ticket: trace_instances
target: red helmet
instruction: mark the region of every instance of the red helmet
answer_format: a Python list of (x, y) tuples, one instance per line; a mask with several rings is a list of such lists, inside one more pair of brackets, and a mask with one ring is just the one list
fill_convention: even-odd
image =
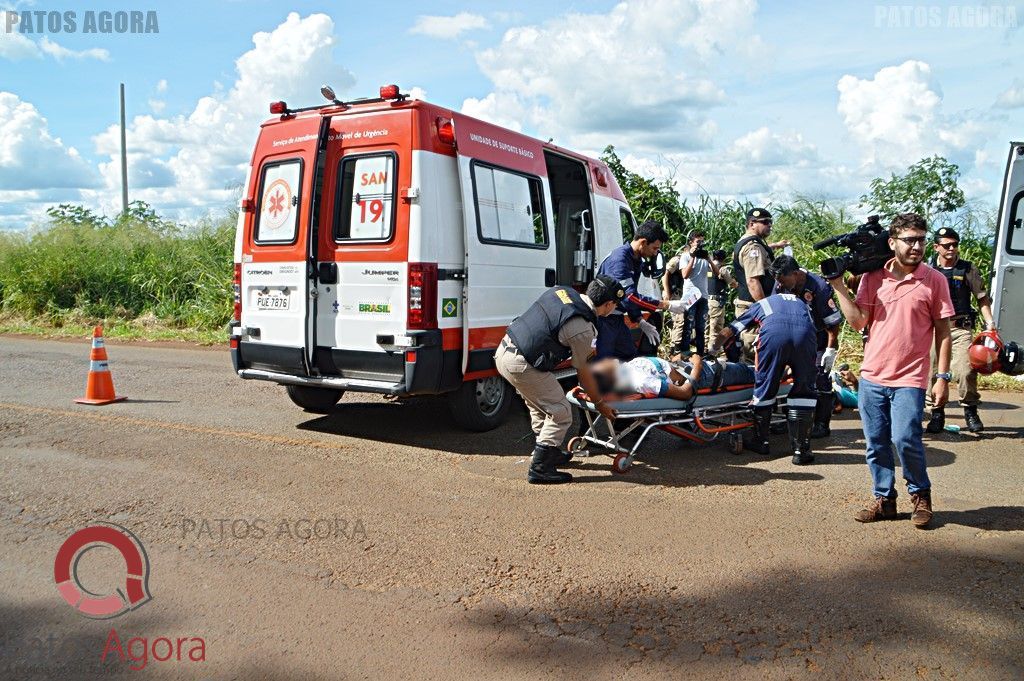
[(972, 368), (979, 374), (988, 375), (1002, 370), (1000, 355), (1004, 345), (997, 332), (993, 331), (985, 331), (977, 336), (970, 347), (968, 353)]

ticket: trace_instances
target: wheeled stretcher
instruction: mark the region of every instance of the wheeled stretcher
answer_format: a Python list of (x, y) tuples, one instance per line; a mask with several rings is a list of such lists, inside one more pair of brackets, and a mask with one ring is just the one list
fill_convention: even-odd
[[(683, 401), (667, 398), (643, 398), (638, 395), (605, 404), (616, 410), (618, 422), (630, 422), (617, 431), (616, 424), (605, 419), (582, 389), (577, 387), (567, 393), (567, 400), (581, 411), (581, 434), (569, 440), (568, 451), (573, 456), (591, 456), (587, 444), (593, 444), (611, 450), (610, 455), (614, 456), (612, 470), (616, 473), (624, 473), (630, 468), (641, 446), (652, 429), (656, 428), (698, 443), (709, 443), (724, 434), (728, 434), (730, 447), (737, 454), (743, 449), (739, 431), (754, 426), (749, 406), (754, 390), (753, 385), (727, 387), (716, 393), (703, 391), (690, 400)], [(788, 382), (780, 385), (775, 405), (783, 404), (793, 384)], [(622, 444), (622, 438), (638, 430), (638, 438), (628, 448)]]

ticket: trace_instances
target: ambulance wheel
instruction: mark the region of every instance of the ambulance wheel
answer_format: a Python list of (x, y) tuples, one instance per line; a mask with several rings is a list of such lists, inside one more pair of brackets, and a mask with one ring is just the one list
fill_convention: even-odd
[(628, 457), (628, 455), (624, 453), (619, 453), (614, 458), (612, 464), (612, 472), (616, 474), (624, 474), (628, 471), (632, 464)]
[(345, 391), (338, 389), (321, 388), (305, 386), (287, 385), (286, 389), (289, 397), (296, 405), (309, 412), (320, 414), (329, 414), (343, 395)]
[(448, 394), (448, 404), (453, 418), (459, 426), (471, 431), (482, 432), (494, 429), (505, 421), (512, 401), (513, 389), (500, 375), (485, 378), (464, 382), (460, 388)]

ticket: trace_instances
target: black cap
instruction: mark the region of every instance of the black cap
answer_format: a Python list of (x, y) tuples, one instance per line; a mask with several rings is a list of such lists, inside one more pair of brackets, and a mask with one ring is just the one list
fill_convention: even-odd
[(612, 277), (602, 274), (598, 274), (590, 285), (587, 290), (588, 294), (595, 306), (603, 304), (609, 301), (619, 302), (625, 295), (624, 289), (619, 281)]
[(936, 231), (933, 238), (933, 242), (937, 242), (941, 238), (948, 238), (953, 239), (958, 243), (960, 240), (960, 235), (952, 228), (945, 227)]
[(753, 220), (768, 220), (772, 219), (772, 215), (766, 208), (754, 207), (747, 211), (746, 218), (748, 221)]

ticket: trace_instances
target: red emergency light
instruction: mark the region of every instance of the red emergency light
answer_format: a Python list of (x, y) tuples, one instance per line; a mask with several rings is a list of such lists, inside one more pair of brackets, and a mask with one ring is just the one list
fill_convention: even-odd
[(437, 132), (439, 140), (443, 143), (454, 146), (455, 144), (455, 135), (452, 121), (445, 118), (437, 118)]
[(400, 94), (399, 86), (394, 84), (381, 86), (379, 92), (380, 98), (385, 100), (398, 98)]
[(270, 104), (269, 110), (271, 114), (277, 115), (281, 115), (286, 114), (288, 110), (287, 105), (285, 101), (275, 101)]

